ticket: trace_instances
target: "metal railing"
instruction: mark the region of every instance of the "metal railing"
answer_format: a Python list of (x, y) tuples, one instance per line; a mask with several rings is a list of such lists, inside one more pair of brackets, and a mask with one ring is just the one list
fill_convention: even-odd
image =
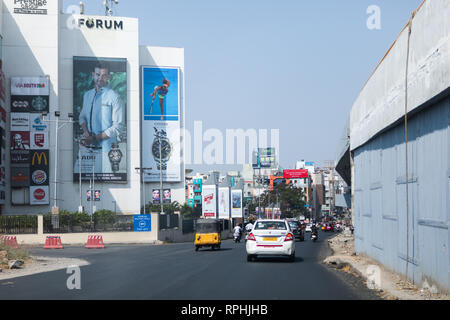
[(50, 215), (44, 215), (43, 222), (44, 226), (44, 234), (53, 233), (74, 233), (97, 232), (130, 232), (134, 230), (134, 216), (122, 215), (111, 215), (106, 218), (97, 217), (95, 214), (92, 218), (92, 223), (89, 216), (79, 216), (74, 214), (72, 215), (61, 215), (56, 219)]
[(37, 234), (38, 230), (38, 222), (37, 216), (24, 215), (22, 216), (0, 216), (0, 234)]
[(171, 214), (163, 215), (159, 214), (159, 230), (165, 229), (169, 229), (178, 228), (179, 226), (179, 215), (177, 214)]

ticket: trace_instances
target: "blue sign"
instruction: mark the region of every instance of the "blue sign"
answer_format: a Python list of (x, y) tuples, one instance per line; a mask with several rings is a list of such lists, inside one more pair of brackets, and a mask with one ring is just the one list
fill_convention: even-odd
[(134, 232), (147, 232), (151, 231), (151, 215), (134, 215)]

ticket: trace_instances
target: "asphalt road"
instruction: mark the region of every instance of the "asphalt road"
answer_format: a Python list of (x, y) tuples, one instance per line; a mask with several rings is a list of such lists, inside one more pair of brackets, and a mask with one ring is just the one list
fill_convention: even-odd
[(330, 235), (322, 234), (318, 242), (312, 243), (307, 236), (306, 242), (296, 242), (296, 259), (293, 263), (283, 258), (261, 258), (254, 262), (246, 262), (245, 241), (237, 244), (229, 240), (223, 241), (221, 250), (202, 249), (196, 253), (192, 243), (157, 245), (110, 246), (102, 250), (90, 250), (78, 247), (67, 247), (62, 250), (53, 251), (36, 248), (31, 251), (33, 255), (44, 256), (80, 258), (89, 261), (90, 265), (81, 267), (81, 290), (68, 290), (66, 283), (69, 276), (65, 270), (49, 272), (7, 280), (0, 281), (0, 300), (20, 299), (25, 300), (74, 300), (108, 299), (185, 300), (299, 300), (310, 299), (365, 300), (378, 299), (376, 294), (367, 289), (363, 283), (347, 274), (330, 269), (320, 262), (331, 252), (326, 241)]

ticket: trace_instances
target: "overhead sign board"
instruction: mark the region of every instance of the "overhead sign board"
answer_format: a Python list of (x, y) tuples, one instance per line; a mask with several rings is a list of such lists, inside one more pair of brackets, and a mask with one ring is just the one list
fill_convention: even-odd
[(308, 178), (308, 170), (306, 169), (297, 169), (295, 170), (283, 170), (283, 177), (286, 179), (293, 179), (304, 178)]

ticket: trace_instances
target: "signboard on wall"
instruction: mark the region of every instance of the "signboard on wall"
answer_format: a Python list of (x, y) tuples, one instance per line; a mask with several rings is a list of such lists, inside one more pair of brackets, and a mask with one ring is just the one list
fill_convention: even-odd
[(142, 67), (141, 73), (142, 81), (142, 86), (141, 90), (142, 96), (141, 114), (142, 132), (141, 138), (142, 162), (142, 166), (152, 168), (145, 177), (145, 182), (159, 182), (161, 172), (163, 182), (177, 182), (181, 181), (181, 133), (180, 129), (181, 107), (181, 94), (180, 70), (175, 68)]
[[(49, 111), (50, 82), (48, 77), (42, 76), (31, 76), (27, 77), (11, 77), (11, 84), (10, 145), (10, 159), (12, 175), (11, 176), (11, 186), (14, 188), (29, 188), (29, 205), (45, 205), (49, 204), (49, 160), (48, 125), (40, 120), (41, 113)], [(28, 1), (18, 1), (23, 5)], [(40, 6), (39, 2), (34, 2), (34, 5)], [(18, 194), (23, 191), (17, 190)]]
[(43, 15), (47, 15), (48, 11), (47, 5), (49, 0), (14, 0), (14, 13), (17, 14), (24, 14)]
[(203, 186), (202, 195), (202, 215), (206, 218), (216, 218), (217, 214), (217, 201), (216, 186), (214, 185), (205, 185)]
[[(73, 113), (76, 124), (74, 125), (73, 162), (74, 173), (73, 177), (74, 181), (79, 181), (80, 162), (81, 160), (81, 181), (89, 181), (92, 177), (92, 170), (96, 181), (105, 182), (126, 182), (128, 178), (127, 165), (127, 123), (126, 119), (127, 109), (127, 60), (119, 58), (73, 57)], [(79, 148), (81, 148), (81, 159), (79, 159)]]

